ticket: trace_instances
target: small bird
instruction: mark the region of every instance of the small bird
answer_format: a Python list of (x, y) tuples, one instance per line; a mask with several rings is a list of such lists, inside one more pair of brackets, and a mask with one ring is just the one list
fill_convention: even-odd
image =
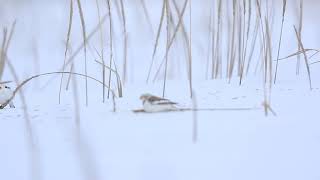
[(140, 96), (140, 100), (142, 100), (143, 104), (143, 108), (145, 112), (152, 113), (159, 112), (172, 111), (177, 109), (176, 104), (177, 106), (177, 103), (170, 101), (170, 100), (155, 96), (151, 94), (145, 93), (147, 94), (143, 94)]
[[(11, 97), (12, 99), (13, 93), (13, 92), (10, 87), (7, 86), (3, 84), (0, 84), (0, 107), (4, 108), (5, 107), (1, 107), (9, 100), (10, 100)], [(10, 108), (15, 108), (15, 107), (12, 101), (10, 102), (9, 103)]]

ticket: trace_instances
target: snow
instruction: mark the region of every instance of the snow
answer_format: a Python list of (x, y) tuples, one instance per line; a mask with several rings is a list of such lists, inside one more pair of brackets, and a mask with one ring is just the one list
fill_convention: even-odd
[[(134, 114), (131, 110), (141, 108), (141, 103), (138, 95), (139, 89), (152, 89), (153, 85), (143, 87), (127, 86), (126, 98), (117, 100), (117, 112), (112, 112), (111, 100), (104, 104), (97, 102), (89, 107), (81, 106), (81, 119), (80, 136), (77, 135), (77, 127), (74, 117), (74, 106), (70, 102), (59, 105), (54, 102), (47, 102), (42, 105), (35, 105), (46, 100), (40, 99), (28, 108), (36, 144), (38, 164), (41, 179), (49, 180), (60, 179), (84, 179), (87, 170), (90, 177), (94, 176), (98, 179), (131, 179), (135, 180), (148, 179), (179, 179), (183, 180), (208, 179), (221, 179), (225, 180), (242, 179), (276, 179), (318, 179), (320, 175), (318, 170), (320, 166), (319, 143), (320, 133), (318, 129), (320, 124), (317, 112), (320, 99), (320, 90), (316, 88), (312, 91), (302, 87), (297, 83), (288, 89), (288, 85), (277, 87), (273, 90), (273, 107), (278, 115), (265, 117), (261, 104), (264, 92), (259, 88), (251, 88), (255, 85), (239, 87), (235, 85), (226, 83), (222, 81), (206, 81), (196, 86), (195, 91), (198, 103), (202, 107), (230, 108), (235, 107), (260, 107), (260, 109), (245, 111), (208, 111), (198, 112), (198, 138), (196, 142), (192, 141), (193, 131), (193, 112), (143, 113)], [(0, 112), (0, 140), (1, 148), (0, 159), (1, 179), (29, 179), (30, 157), (24, 135), (25, 131), (23, 109), (16, 109), (5, 109)], [(168, 95), (171, 99), (178, 100), (183, 97), (177, 91)], [(192, 104), (185, 100), (181, 102), (186, 108)], [(179, 83), (172, 81), (169, 86)], [(85, 163), (84, 169), (80, 163)], [(215, 87), (213, 92), (210, 87)], [(301, 107), (306, 107), (302, 112)]]

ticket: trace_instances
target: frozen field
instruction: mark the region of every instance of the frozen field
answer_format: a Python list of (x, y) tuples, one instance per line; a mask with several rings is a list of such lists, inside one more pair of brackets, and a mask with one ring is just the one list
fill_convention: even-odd
[[(273, 90), (273, 107), (278, 115), (265, 117), (261, 103), (263, 92), (259, 86), (241, 87), (230, 85), (221, 80), (215, 82), (209, 81), (197, 84), (196, 97), (200, 108), (234, 108), (251, 107), (256, 109), (245, 111), (214, 111), (197, 113), (198, 128), (197, 141), (193, 141), (194, 126), (193, 112), (173, 112), (153, 114), (134, 114), (131, 110), (141, 108), (141, 103), (138, 98), (141, 91), (147, 89), (151, 92), (156, 92), (156, 88), (149, 86), (140, 87), (130, 86), (126, 88), (127, 98), (117, 100), (117, 112), (112, 112), (111, 102), (106, 104), (94, 102), (89, 107), (81, 106), (81, 131), (80, 144), (85, 143), (86, 151), (80, 152), (72, 101), (58, 105), (54, 102), (38, 98), (28, 107), (35, 141), (38, 173), (42, 180), (84, 179), (88, 170), (93, 169), (89, 174), (90, 178), (119, 180), (126, 179), (139, 180), (143, 179), (194, 180), (201, 179), (205, 180), (214, 179), (228, 180), (239, 179), (246, 180), (250, 179), (281, 180), (285, 179), (298, 180), (303, 179), (316, 180), (320, 178), (320, 147), (319, 140), (320, 136), (318, 110), (320, 99), (320, 91), (318, 87), (312, 91), (301, 86), (299, 82), (287, 82)], [(0, 112), (0, 160), (0, 179), (28, 179), (30, 171), (30, 154), (26, 140), (26, 129), (22, 108), (6, 109)], [(190, 107), (192, 103), (187, 101), (177, 92), (168, 95), (171, 99), (179, 101), (184, 107)], [(91, 158), (80, 162), (84, 157)]]

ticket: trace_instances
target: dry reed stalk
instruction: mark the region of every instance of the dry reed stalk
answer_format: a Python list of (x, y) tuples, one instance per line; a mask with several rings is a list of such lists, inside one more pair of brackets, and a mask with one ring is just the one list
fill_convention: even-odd
[(271, 106), (270, 107), (271, 101), (271, 97), (272, 79), (272, 54), (271, 49), (272, 51), (271, 44), (271, 38), (269, 24), (268, 18), (266, 17), (265, 19), (266, 35), (265, 34), (266, 39), (265, 43), (266, 43), (264, 47), (266, 48), (264, 54), (264, 72), (265, 70), (264, 77), (265, 81), (264, 86), (264, 101), (263, 106), (264, 104), (265, 115), (268, 116), (268, 113)]
[[(194, 97), (193, 96), (192, 85), (192, 0), (190, 0), (189, 5), (189, 9), (190, 13), (189, 22), (190, 27), (188, 28), (190, 29), (189, 32), (190, 32), (189, 37), (190, 41), (189, 42), (189, 54), (188, 52), (189, 56), (189, 84), (190, 98)], [(180, 17), (181, 20), (184, 17)]]
[[(300, 0), (299, 11), (299, 22), (298, 29), (299, 37), (303, 36), (302, 35), (303, 18), (303, 0)], [(300, 72), (300, 64), (301, 58), (299, 54), (297, 57), (296, 73), (298, 76)], [(298, 51), (300, 51), (302, 49), (300, 45), (298, 45)]]
[[(17, 93), (21, 91), (21, 88), (31, 81), (31, 80), (45, 76), (60, 74), (70, 74), (74, 76), (80, 76), (78, 77), (88, 78), (86, 79), (94, 81), (100, 84), (103, 84), (103, 82), (95, 78), (84, 74), (73, 72), (61, 72), (57, 71), (55, 72), (51, 72), (45, 73), (34, 75), (26, 79), (20, 83), (19, 84), (13, 92), (13, 94), (11, 98), (7, 100), (8, 101), (1, 106), (0, 109), (8, 105), (9, 102), (13, 100)], [(105, 85), (106, 88), (109, 89), (112, 94), (116, 94), (114, 92), (109, 86)]]
[[(74, 52), (68, 59), (66, 63), (66, 66), (70, 65), (74, 60), (75, 58), (80, 52), (87, 44), (87, 41), (88, 43), (91, 38), (92, 40), (92, 38), (95, 34), (95, 33), (99, 31), (100, 27), (100, 25), (104, 23), (106, 20), (108, 16), (109, 15), (104, 15), (101, 20), (101, 24), (97, 24), (94, 28), (85, 39), (85, 42), (83, 41), (80, 46), (78, 46)], [(61, 72), (63, 68), (60, 68), (60, 70)]]
[[(261, 25), (261, 29), (262, 43), (261, 42), (262, 46), (262, 54), (266, 55), (264, 56), (266, 57), (267, 53), (267, 49), (266, 44), (267, 46), (266, 39), (265, 34), (266, 36), (266, 34), (264, 30), (263, 20), (262, 15), (260, 0), (256, 0), (256, 5), (258, 13), (258, 16), (260, 20)], [(266, 66), (264, 66), (265, 68), (264, 73), (264, 77), (268, 77), (267, 76), (267, 72), (268, 73), (266, 68), (268, 67)], [(265, 57), (264, 60), (264, 61), (268, 61), (267, 60)], [(266, 78), (265, 79), (265, 83), (267, 83), (266, 80)], [(263, 68), (263, 63), (262, 62), (262, 66)], [(264, 63), (267, 64), (266, 62)]]
[(214, 28), (212, 27), (213, 25), (212, 20), (213, 22), (213, 11), (214, 10), (210, 9), (210, 16), (209, 25), (208, 38), (209, 39), (208, 42), (207, 50), (208, 48), (207, 56), (206, 71), (205, 78), (208, 79), (209, 75), (209, 68), (208, 68), (210, 65), (210, 54), (212, 54), (211, 52), (211, 48), (214, 41), (212, 43), (212, 38), (211, 38), (213, 35), (212, 31), (214, 31)]
[[(269, 24), (270, 24), (267, 18), (266, 19), (266, 45), (267, 51), (266, 51), (268, 58), (267, 57), (268, 74), (268, 79), (269, 89), (271, 89), (272, 83), (273, 74), (272, 76), (273, 69), (273, 65), (272, 54), (272, 45), (271, 32)], [(270, 100), (269, 101), (270, 103)]]
[[(211, 39), (212, 43), (212, 48), (211, 65), (211, 79), (214, 79), (216, 66), (216, 52), (217, 54), (216, 49), (217, 49), (216, 46), (216, 38), (217, 40), (216, 33), (217, 35), (216, 30), (215, 28), (213, 29), (212, 30), (212, 35)], [(213, 24), (216, 25), (216, 21), (215, 12), (214, 10), (212, 17), (213, 15)], [(213, 9), (215, 9), (215, 2), (213, 2), (213, 7), (214, 5)], [(217, 29), (219, 28), (218, 26)]]
[(320, 63), (320, 61), (315, 61), (317, 62), (313, 62), (308, 65), (312, 65)]
[[(87, 75), (87, 50), (86, 43), (87, 45), (86, 30), (85, 22), (84, 18), (83, 11), (82, 9), (80, 0), (77, 0), (78, 8), (81, 22), (82, 32), (84, 48), (83, 47), (84, 51), (84, 61), (85, 71), (85, 75)], [(88, 80), (89, 79), (85, 78), (85, 86), (86, 102), (87, 107), (88, 105)]]
[(115, 70), (106, 65), (105, 65), (102, 63), (96, 60), (94, 61), (96, 62), (106, 69), (113, 72), (116, 76), (118, 84), (117, 82), (118, 90), (120, 91), (118, 92), (119, 96), (120, 97), (122, 97), (121, 93), (119, 93), (120, 92), (122, 92), (122, 85), (120, 76), (117, 70)]
[(301, 50), (298, 52), (294, 53), (282, 58), (279, 58), (279, 62), (280, 61), (286, 60), (292, 57), (297, 56), (304, 53), (304, 52), (306, 53), (312, 51), (316, 51), (309, 57), (307, 58), (309, 59), (313, 57), (320, 52), (320, 50), (314, 49), (303, 49), (305, 50)]
[[(192, 54), (188, 53), (192, 50), (190, 50), (189, 41), (188, 33), (187, 32), (183, 21), (182, 19), (181, 25), (182, 35), (185, 42), (185, 46), (187, 50), (187, 56), (188, 58), (186, 60), (188, 65), (188, 61), (189, 62), (191, 58), (190, 55)], [(173, 0), (174, 7), (176, 12), (178, 15), (181, 14), (177, 3), (176, 0)], [(189, 71), (187, 67), (187, 72)], [(172, 18), (172, 15), (171, 16)]]
[[(259, 110), (262, 108), (253, 107), (249, 107), (247, 108), (200, 108), (196, 109), (192, 108), (184, 108), (176, 109), (165, 112), (158, 112), (161, 113), (178, 112), (197, 111), (246, 111)], [(132, 111), (135, 113), (147, 113), (142, 109), (136, 109)], [(268, 107), (271, 112), (276, 116), (275, 110), (274, 112), (271, 107)]]
[[(172, 46), (178, 32), (181, 26), (182, 28), (183, 24), (183, 18), (185, 13), (186, 7), (187, 9), (188, 1), (190, 0), (185, 0), (181, 13), (177, 16), (179, 16), (178, 18), (178, 22), (175, 28), (174, 29), (172, 36), (169, 42), (169, 46), (168, 47), (170, 51), (171, 46)], [(165, 59), (165, 58), (166, 57), (162, 58)]]
[[(181, 13), (177, 16), (179, 16), (178, 18), (178, 22), (175, 28), (174, 29), (172, 36), (170, 40), (168, 48), (169, 48), (169, 51), (175, 39), (179, 29), (180, 29), (181, 26), (183, 26), (183, 20), (184, 14), (188, 4), (188, 0), (185, 0), (184, 3)], [(155, 77), (157, 76), (160, 71), (160, 70), (162, 66), (165, 62), (166, 55), (165, 55), (162, 60), (161, 64), (158, 69)], [(190, 53), (189, 56), (190, 58)], [(150, 68), (149, 71), (150, 73)], [(189, 60), (190, 62), (190, 59)]]
[(2, 78), (5, 66), (5, 57), (6, 51), (5, 53), (7, 38), (7, 30), (5, 27), (3, 30), (3, 37), (1, 49), (0, 58), (0, 81)]
[[(67, 38), (65, 46), (64, 58), (63, 67), (63, 71), (65, 71), (66, 66), (66, 62), (68, 50), (69, 45), (70, 41), (71, 29), (72, 29), (73, 17), (73, 0), (70, 0), (70, 8), (69, 21), (68, 25)], [(61, 75), (59, 91), (59, 104), (61, 103), (61, 99), (62, 85), (63, 77), (64, 77), (62, 73)]]
[(255, 27), (253, 31), (253, 39), (251, 41), (251, 45), (250, 52), (248, 58), (248, 60), (246, 68), (246, 75), (248, 75), (250, 68), (250, 67), (252, 60), (254, 52), (256, 47), (256, 43), (258, 35), (258, 31), (260, 26), (259, 20), (260, 19), (256, 18)]
[(243, 42), (242, 35), (244, 30), (243, 29), (243, 25), (242, 21), (243, 23), (242, 14), (242, 7), (240, 2), (239, 1), (237, 10), (238, 12), (237, 14), (238, 18), (237, 16), (238, 22), (238, 61), (237, 66), (238, 64), (237, 71), (238, 76), (240, 76), (241, 71), (242, 57), (243, 45), (242, 47)]
[(128, 38), (127, 29), (126, 20), (125, 9), (124, 5), (123, 0), (120, 0), (121, 11), (122, 17), (123, 26), (124, 40), (124, 52), (122, 53), (124, 53), (123, 57), (124, 55), (123, 66), (123, 83), (126, 83), (127, 79), (127, 59), (128, 43)]
[(169, 47), (170, 33), (170, 29), (169, 24), (170, 14), (169, 1), (167, 0), (165, 0), (166, 5), (165, 10), (166, 8), (166, 29), (167, 33), (166, 38), (166, 47), (165, 64), (165, 70), (164, 74), (163, 91), (162, 96), (164, 99), (166, 87), (167, 72), (168, 66), (167, 68), (168, 64)]
[(242, 44), (244, 49), (243, 52), (242, 57), (242, 61), (240, 67), (241, 67), (240, 72), (240, 80), (239, 84), (241, 85), (242, 83), (244, 72), (246, 59), (247, 57), (247, 50), (249, 38), (250, 29), (251, 25), (251, 15), (252, 11), (251, 0), (249, 0), (248, 5), (248, 21), (246, 24), (246, 19), (247, 9), (246, 0), (243, 0), (244, 11), (243, 13), (244, 19), (243, 28), (244, 26), (243, 35), (243, 44)]
[(151, 74), (152, 69), (154, 62), (155, 55), (157, 50), (158, 45), (161, 33), (161, 31), (164, 19), (165, 14), (166, 2), (165, 0), (163, 2), (162, 11), (159, 24), (158, 28), (157, 33), (155, 44), (153, 50), (152, 58), (148, 73), (147, 79), (146, 82), (148, 82)]
[(182, 10), (180, 14), (178, 14), (178, 22), (175, 28), (174, 27), (174, 31), (171, 38), (169, 42), (169, 49), (170, 49), (175, 39), (179, 29), (181, 28), (179, 27), (183, 27), (183, 18), (185, 13), (186, 7), (187, 9), (188, 1), (190, 0), (185, 0), (183, 5)]
[(301, 37), (296, 27), (294, 25), (294, 29), (296, 34), (297, 40), (299, 44), (299, 45), (301, 48), (302, 49), (305, 62), (307, 70), (309, 80), (310, 90), (312, 90), (312, 85), (311, 74), (309, 65), (307, 56), (305, 51), (304, 50), (304, 45), (303, 45)]
[(8, 52), (9, 47), (11, 43), (12, 39), (15, 29), (16, 24), (16, 20), (15, 20), (12, 25), (11, 28), (8, 38), (6, 44), (5, 49), (6, 50), (4, 51), (6, 55)]
[[(88, 45), (87, 42), (89, 42), (98, 30), (99, 30), (100, 24), (96, 25), (93, 29), (88, 35), (86, 38), (86, 44), (84, 44), (84, 42), (81, 43), (76, 49), (72, 55), (70, 55), (66, 62), (66, 66), (71, 65), (69, 64), (73, 64), (74, 61), (77, 56), (81, 51), (84, 47), (85, 45)], [(104, 15), (101, 20), (101, 24), (103, 24), (106, 20), (108, 16), (109, 15)], [(46, 84), (50, 84), (48, 83), (50, 82), (56, 77), (53, 77), (49, 79)], [(63, 71), (63, 67), (62, 66), (59, 70), (59, 71)]]
[(7, 29), (8, 28), (4, 28), (3, 31), (3, 40), (0, 55), (0, 81), (1, 79), (2, 78), (5, 66), (6, 62), (5, 64), (6, 59), (6, 55), (8, 52), (9, 47), (14, 33), (16, 24), (16, 20), (12, 23), (11, 28), (11, 29), (8, 36)]
[[(70, 85), (71, 77), (73, 75), (69, 74), (67, 79), (66, 88), (65, 90), (68, 91)], [(68, 50), (69, 56), (73, 55), (72, 54), (72, 49), (71, 45), (69, 45)], [(74, 63), (72, 63), (70, 67), (70, 68), (69, 72), (73, 72), (75, 68), (74, 67)], [(40, 73), (35, 73), (38, 74)]]
[(230, 82), (233, 75), (234, 66), (235, 60), (235, 39), (236, 23), (236, 7), (237, 1), (235, 0), (233, 0), (233, 13), (232, 28), (231, 45), (230, 59), (229, 62), (230, 63), (229, 66), (229, 75), (228, 73), (229, 82)]
[[(101, 49), (100, 54), (103, 65), (105, 64), (104, 55), (104, 43), (103, 38), (104, 40), (103, 31), (101, 20), (101, 16), (99, 2), (100, 1), (96, 0), (96, 5), (98, 17), (98, 21), (100, 26), (99, 28), (100, 38), (100, 43)], [(106, 75), (105, 68), (102, 67), (102, 79), (103, 83), (102, 88), (102, 98), (103, 100), (101, 101), (105, 102), (105, 85), (104, 87), (105, 81), (105, 77)]]
[(145, 15), (147, 22), (151, 30), (152, 34), (154, 34), (154, 32), (152, 24), (150, 18), (150, 14), (149, 16), (148, 10), (146, 6), (145, 0), (140, 0), (141, 6), (142, 4), (143, 11)]
[(222, 1), (220, 0), (218, 0), (218, 15), (217, 30), (215, 46), (215, 58), (214, 56), (215, 61), (212, 63), (216, 63), (215, 64), (213, 68), (215, 67), (215, 68), (212, 73), (214, 74), (214, 79), (216, 79), (219, 73), (222, 69), (221, 68), (221, 33), (222, 15)]
[[(32, 41), (32, 47), (31, 45), (32, 51), (32, 57), (34, 72), (36, 74), (40, 73), (40, 63), (39, 65), (40, 61), (39, 52), (38, 44), (36, 39), (37, 38), (33, 36)], [(39, 87), (39, 86), (38, 82), (35, 82), (35, 87)]]
[[(108, 13), (109, 17), (109, 30), (110, 46), (110, 56), (109, 67), (112, 68), (113, 51), (113, 46), (112, 29), (112, 17), (110, 0), (105, 1), (107, 2)], [(110, 69), (109, 74), (108, 86), (110, 87), (111, 85), (111, 76), (112, 74)], [(107, 96), (109, 99), (110, 95), (110, 89), (108, 89), (108, 96)]]
[(226, 72), (225, 77), (228, 78), (229, 74), (231, 52), (231, 48), (232, 34), (232, 29), (231, 16), (229, 16), (230, 12), (229, 3), (231, 1), (226, 1), (227, 13), (228, 17), (227, 15), (227, 31), (228, 35), (227, 37), (228, 39), (226, 47), (227, 47), (226, 66)]
[[(68, 91), (70, 82), (71, 80), (71, 74), (69, 74), (67, 81), (66, 90), (67, 91)], [(69, 73), (70, 72), (71, 73), (74, 72), (74, 65), (72, 62), (70, 69)]]
[(280, 32), (279, 45), (278, 43), (277, 59), (275, 73), (274, 80), (274, 84), (276, 83), (277, 77), (278, 67), (280, 52), (281, 45), (282, 39), (283, 29), (285, 17), (286, 8), (287, 0), (283, 0), (283, 6), (282, 15), (282, 19)]
[[(118, 95), (120, 95), (117, 97), (122, 98), (123, 97), (123, 93), (122, 88), (121, 78), (117, 78), (116, 80), (118, 81), (116, 82), (117, 84)], [(114, 70), (115, 70), (117, 74), (119, 74), (118, 71), (117, 65), (115, 60), (113, 58), (113, 62)], [(113, 47), (115, 47), (114, 45)]]
[(0, 82), (0, 84), (8, 84), (13, 82), (11, 81), (4, 81)]
[[(114, 64), (115, 69), (112, 69), (108, 66), (104, 64), (103, 63), (96, 60), (94, 61), (96, 62), (101, 65), (103, 65), (101, 66), (106, 68), (104, 69), (110, 70), (114, 73), (116, 74), (117, 89), (118, 91), (119, 98), (123, 97), (122, 84), (120, 76), (118, 72), (117, 66), (114, 60), (113, 62), (113, 66)], [(99, 56), (101, 60), (101, 55), (100, 57), (99, 53), (97, 53)]]
[(78, 130), (80, 130), (81, 122), (80, 109), (79, 94), (78, 90), (77, 86), (78, 88), (77, 78), (76, 78), (73, 76), (71, 76), (71, 75), (73, 72), (73, 67), (75, 66), (72, 66), (72, 69), (70, 70), (70, 77), (69, 75), (70, 79), (72, 77), (72, 88), (74, 92), (73, 93), (73, 98), (75, 110), (74, 112), (75, 114), (75, 123)]
[(258, 71), (258, 70), (260, 66), (260, 71), (263, 71), (263, 60), (261, 63), (261, 58), (262, 60), (265, 53), (265, 50), (263, 46), (261, 44), (262, 44), (262, 40), (261, 39), (263, 38), (260, 38), (260, 45), (261, 45), (259, 51), (258, 55), (259, 53), (259, 55), (257, 59), (258, 60), (256, 64), (254, 74), (256, 75)]
[[(198, 139), (198, 111), (192, 111), (193, 113), (193, 132), (192, 130), (193, 134), (192, 132), (193, 136), (192, 137), (193, 143), (197, 143)], [(197, 97), (196, 96), (194, 92), (193, 93), (194, 96), (192, 97), (193, 109), (198, 109)]]
[[(173, 34), (171, 37), (169, 44), (169, 51), (174, 41), (178, 31), (182, 26), (182, 30), (185, 41), (188, 42), (187, 34), (183, 26), (183, 18), (186, 8), (188, 4), (188, 0), (186, 0), (183, 6), (181, 13), (179, 13), (178, 23), (174, 29)], [(192, 67), (190, 66), (192, 61), (191, 44), (190, 46), (191, 40), (191, 38), (189, 38), (188, 52), (188, 58), (189, 56), (188, 62), (189, 66), (188, 67), (189, 88), (191, 98), (192, 96), (192, 77), (191, 79), (192, 73)], [(154, 78), (154, 82), (157, 77), (161, 69), (161, 68), (165, 63), (165, 55), (158, 69)], [(191, 19), (191, 13), (190, 15), (190, 21)], [(191, 24), (190, 25), (190, 30), (191, 28)], [(173, 1), (174, 3), (176, 2), (174, 1)], [(176, 7), (175, 7), (176, 9), (178, 8)], [(190, 9), (191, 11), (191, 6)], [(190, 31), (190, 33), (189, 36), (191, 33)], [(191, 23), (191, 21), (189, 22)], [(178, 10), (177, 11), (178, 13)]]

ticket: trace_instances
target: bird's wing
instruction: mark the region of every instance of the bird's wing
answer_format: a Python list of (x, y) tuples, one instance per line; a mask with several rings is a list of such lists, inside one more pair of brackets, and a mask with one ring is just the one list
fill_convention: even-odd
[(178, 103), (170, 101), (160, 101), (162, 102), (158, 102), (157, 104), (162, 105), (170, 105), (168, 104), (173, 105), (179, 104)]
[(157, 96), (153, 96), (149, 98), (150, 103), (156, 105), (165, 105), (172, 104), (170, 105), (178, 104), (167, 99), (158, 97)]
[(167, 100), (169, 99), (165, 99), (160, 97), (155, 96), (151, 96), (151, 97), (147, 99), (151, 102), (162, 101)]

